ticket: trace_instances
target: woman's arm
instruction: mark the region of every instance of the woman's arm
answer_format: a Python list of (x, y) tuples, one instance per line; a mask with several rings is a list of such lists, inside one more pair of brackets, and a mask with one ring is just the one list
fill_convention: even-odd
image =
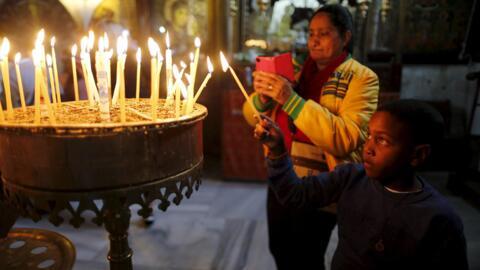
[(358, 148), (363, 143), (366, 136), (366, 127), (372, 115), (377, 108), (379, 85), (377, 76), (370, 70), (365, 68), (363, 74), (356, 74), (350, 83), (344, 97), (343, 101), (336, 99), (336, 102), (342, 102), (338, 112), (334, 113), (325, 107), (312, 100), (305, 101), (294, 92), (282, 108), (285, 111), (294, 119), (294, 123), (313, 143), (332, 155), (341, 158), (346, 156), (350, 153)]

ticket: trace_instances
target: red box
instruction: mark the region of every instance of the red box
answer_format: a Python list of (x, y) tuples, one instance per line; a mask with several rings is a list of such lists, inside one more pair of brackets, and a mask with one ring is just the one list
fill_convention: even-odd
[(286, 53), (271, 57), (260, 56), (256, 58), (256, 71), (263, 71), (277, 74), (282, 76), (292, 82), (295, 80), (294, 74), (294, 70), (292, 62), (292, 57), (290, 53)]

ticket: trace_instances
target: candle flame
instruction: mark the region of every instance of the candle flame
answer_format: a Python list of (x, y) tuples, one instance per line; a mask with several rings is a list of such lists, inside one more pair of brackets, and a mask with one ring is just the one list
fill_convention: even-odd
[(54, 47), (56, 42), (56, 38), (53, 36), (50, 41), (51, 47)]
[(71, 51), (72, 57), (75, 57), (77, 53), (78, 48), (76, 44), (75, 43), (72, 47)]
[(100, 52), (104, 52), (105, 48), (104, 41), (103, 37), (100, 37), (98, 41), (98, 49)]
[(32, 52), (32, 57), (35, 68), (36, 67), (40, 66), (40, 60), (36, 49), (33, 49)]
[(208, 72), (211, 73), (213, 72), (213, 65), (209, 57), (207, 55), (207, 64)]
[(93, 49), (94, 45), (95, 37), (94, 32), (91, 30), (90, 29), (88, 36), (88, 49), (89, 51)]
[(190, 61), (193, 62), (194, 60), (194, 55), (191, 51), (189, 54)]
[(164, 26), (160, 26), (159, 28), (159, 32), (162, 34), (163, 34), (167, 31), (166, 30)]
[(109, 60), (113, 57), (113, 49), (111, 49), (107, 52), (107, 56)]
[(164, 59), (162, 54), (161, 53), (160, 49), (158, 52), (158, 56), (157, 57), (158, 61), (163, 62)]
[(88, 38), (85, 36), (83, 37), (82, 38), (80, 43), (81, 53), (88, 51), (87, 50), (88, 42)]
[(199, 37), (196, 37), (194, 41), (195, 47), (198, 48), (201, 46), (201, 42)]
[(104, 41), (104, 45), (106, 50), (109, 49), (109, 41), (108, 36), (106, 32), (104, 32), (104, 37), (103, 35)]
[(178, 68), (176, 64), (173, 64), (172, 69), (173, 74), (176, 80), (180, 79), (178, 78), (179, 76), (179, 72)]
[(220, 52), (220, 57), (222, 68), (222, 69), (225, 73), (229, 67), (229, 64), (227, 60), (222, 52)]
[(123, 36), (119, 36), (117, 39), (117, 55), (119, 56), (125, 53), (126, 51), (126, 41), (124, 37)]
[(170, 40), (168, 30), (166, 33), (165, 43), (166, 42), (167, 49), (170, 49)]
[(37, 35), (37, 40), (39, 44), (42, 44), (44, 42), (45, 36), (45, 30), (42, 28)]
[(183, 61), (182, 62), (181, 60), (180, 65), (184, 70), (187, 66), (186, 63)]
[(10, 48), (10, 43), (8, 39), (8, 38), (5, 37), (3, 40), (0, 52), (0, 55), (2, 58), (6, 56), (7, 55), (8, 55)]
[(142, 58), (142, 55), (141, 48), (138, 48), (136, 54), (136, 58), (138, 63), (140, 63)]
[(130, 34), (128, 30), (124, 30), (122, 31), (122, 35), (126, 40)]
[(151, 57), (155, 57), (156, 56), (158, 44), (152, 39), (154, 38), (149, 37), (148, 40), (148, 46)]
[(21, 53), (19, 52), (18, 51), (15, 55), (15, 64), (17, 64), (18, 65), (21, 59)]
[(50, 67), (52, 66), (52, 58), (50, 54), (47, 54), (46, 57), (47, 66)]

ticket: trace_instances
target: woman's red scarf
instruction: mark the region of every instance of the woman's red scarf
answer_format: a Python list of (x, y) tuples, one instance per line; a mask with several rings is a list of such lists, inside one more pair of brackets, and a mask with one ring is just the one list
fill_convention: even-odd
[[(297, 93), (304, 99), (306, 100), (310, 99), (316, 102), (319, 102), (322, 87), (324, 83), (328, 81), (328, 79), (338, 66), (344, 62), (347, 57), (347, 52), (344, 52), (336, 58), (326, 67), (324, 69), (319, 71), (314, 60), (309, 57), (306, 60), (303, 66), (301, 76), (298, 84), (296, 88)], [(293, 140), (302, 142), (312, 144), (310, 140), (302, 131), (297, 128), (289, 128), (289, 126), (294, 127), (293, 122), (289, 118), (288, 114), (281, 109), (278, 109), (275, 116), (276, 122), (279, 126), (284, 134), (285, 147), (290, 151)], [(295, 133), (291, 132), (295, 131)]]

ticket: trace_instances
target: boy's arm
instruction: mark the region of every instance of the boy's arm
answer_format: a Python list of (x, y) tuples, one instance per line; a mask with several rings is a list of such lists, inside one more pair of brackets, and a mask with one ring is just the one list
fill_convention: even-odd
[(281, 204), (296, 208), (317, 208), (326, 206), (332, 203), (337, 202), (347, 182), (350, 177), (349, 173), (353, 165), (346, 165), (337, 167), (334, 171), (321, 173), (318, 175), (305, 177), (301, 179), (295, 174), (290, 158), (286, 156), (275, 159), (267, 159), (268, 170), (268, 180), (270, 185)]
[(460, 220), (456, 216), (452, 221), (452, 217), (437, 217), (432, 220), (432, 224), (425, 238), (426, 245), (422, 246), (425, 250), (426, 258), (419, 258), (421, 259), (425, 259), (425, 269), (451, 269), (468, 270), (468, 264), (466, 247), (466, 243), (463, 231), (463, 227)]

